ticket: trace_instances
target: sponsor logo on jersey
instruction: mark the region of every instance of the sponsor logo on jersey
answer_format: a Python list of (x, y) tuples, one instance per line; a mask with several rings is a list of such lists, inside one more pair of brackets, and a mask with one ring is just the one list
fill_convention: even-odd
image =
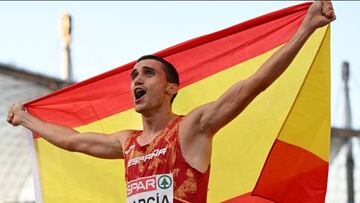
[(131, 181), (127, 183), (127, 203), (173, 203), (173, 178), (172, 174), (162, 174), (158, 175), (150, 176)]
[(132, 195), (144, 192), (152, 191), (157, 189), (156, 178), (156, 176), (150, 176), (152, 177), (148, 177), (144, 178), (129, 182), (127, 185), (127, 195), (128, 197)]

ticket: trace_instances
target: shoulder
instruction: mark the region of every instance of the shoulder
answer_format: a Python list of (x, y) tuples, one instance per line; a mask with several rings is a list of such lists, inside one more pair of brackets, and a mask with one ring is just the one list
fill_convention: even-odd
[(202, 134), (206, 132), (208, 128), (207, 123), (208, 118), (205, 116), (207, 112), (211, 111), (211, 110), (213, 106), (213, 102), (212, 102), (200, 106), (194, 109), (185, 116), (184, 117), (181, 121), (179, 125), (183, 132), (184, 131), (192, 131), (197, 132)]
[(195, 122), (195, 123), (200, 120), (205, 111), (206, 111), (211, 107), (212, 103), (213, 102), (205, 104), (204, 104), (195, 108), (196, 109), (191, 110), (187, 115), (183, 115), (182, 118), (181, 122)]
[(118, 141), (120, 142), (123, 147), (124, 147), (128, 139), (140, 133), (142, 131), (130, 129), (126, 129), (128, 130), (123, 130), (116, 132), (112, 134), (111, 135), (115, 136)]

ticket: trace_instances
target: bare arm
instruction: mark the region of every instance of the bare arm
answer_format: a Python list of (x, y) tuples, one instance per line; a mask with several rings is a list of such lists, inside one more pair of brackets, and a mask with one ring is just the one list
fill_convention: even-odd
[(124, 131), (109, 135), (102, 134), (96, 133), (80, 133), (70, 128), (62, 126), (49, 123), (41, 120), (24, 111), (22, 105), (18, 104), (14, 104), (12, 108), (9, 111), (7, 121), (14, 126), (21, 125), (41, 135), (45, 139), (54, 145), (61, 148), (69, 151), (78, 152), (84, 153), (95, 157), (112, 159), (119, 158), (123, 158), (122, 148), (122, 144), (126, 137), (129, 133), (128, 131)]
[(234, 85), (228, 90), (216, 101), (200, 107), (189, 114), (187, 121), (187, 125), (194, 133), (194, 127), (198, 134), (214, 135), (217, 131), (228, 123), (241, 113), (252, 100), (274, 82), (287, 68), (291, 63), (306, 41), (317, 28), (324, 26), (335, 20), (335, 16), (332, 5), (330, 1), (315, 1), (309, 9), (307, 14), (302, 24), (293, 37), (281, 48), (274, 54), (260, 67), (256, 73), (247, 79), (239, 82)]

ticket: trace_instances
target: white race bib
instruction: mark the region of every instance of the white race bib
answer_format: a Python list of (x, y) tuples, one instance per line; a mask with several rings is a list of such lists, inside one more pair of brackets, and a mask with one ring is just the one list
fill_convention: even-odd
[(158, 175), (150, 176), (134, 180), (127, 183), (127, 203), (173, 203), (173, 178), (172, 174), (160, 174)]

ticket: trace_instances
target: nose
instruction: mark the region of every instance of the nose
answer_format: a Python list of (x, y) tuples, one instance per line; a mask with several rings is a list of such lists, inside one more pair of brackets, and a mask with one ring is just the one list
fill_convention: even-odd
[(145, 84), (141, 81), (135, 81), (135, 86), (141, 85)]
[(139, 85), (143, 85), (144, 83), (143, 84), (143, 79), (142, 74), (138, 74), (134, 80), (133, 81), (133, 82), (135, 86)]

